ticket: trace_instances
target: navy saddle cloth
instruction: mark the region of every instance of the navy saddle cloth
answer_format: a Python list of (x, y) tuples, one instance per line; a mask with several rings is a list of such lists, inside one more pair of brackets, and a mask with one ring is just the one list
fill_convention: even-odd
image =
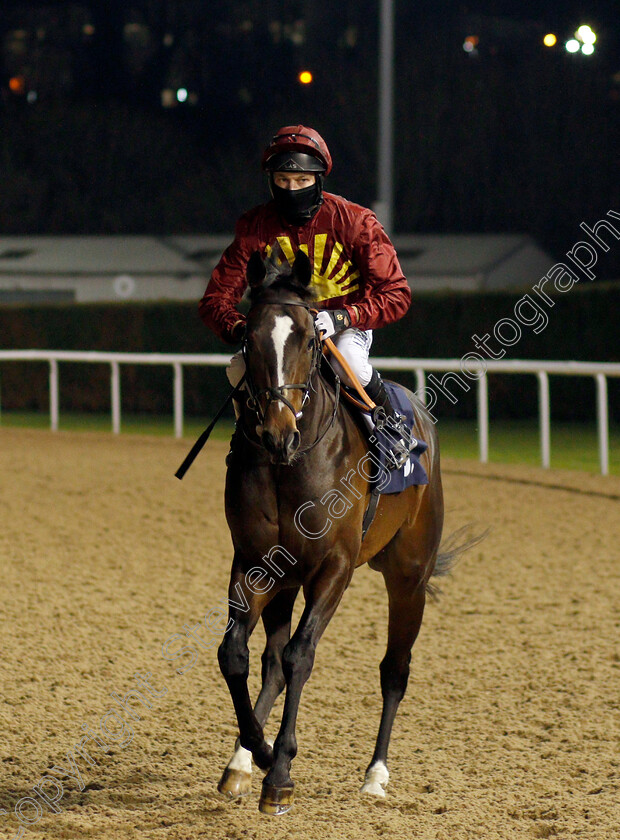
[[(401, 492), (409, 486), (428, 484), (428, 477), (424, 468), (419, 460), (419, 456), (427, 450), (428, 444), (423, 441), (416, 439), (416, 444), (410, 453), (409, 461), (400, 469), (389, 472), (389, 481), (385, 482), (386, 458), (383, 448), (390, 450), (395, 436), (389, 432), (389, 426), (387, 431), (379, 431), (375, 429), (373, 433), (376, 442), (370, 444), (374, 455), (379, 458), (383, 469), (379, 478), (380, 494), (388, 494)], [(401, 386), (384, 379), (384, 384), (394, 408), (402, 415), (406, 417), (407, 426), (410, 430), (414, 429), (414, 415), (411, 403)], [(415, 436), (411, 434), (411, 444)]]

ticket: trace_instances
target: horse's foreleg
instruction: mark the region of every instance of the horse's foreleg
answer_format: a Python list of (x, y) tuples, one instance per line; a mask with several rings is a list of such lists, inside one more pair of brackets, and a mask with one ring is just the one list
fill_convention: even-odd
[(241, 746), (250, 751), (257, 765), (263, 769), (270, 767), (273, 759), (272, 749), (265, 740), (262, 727), (255, 715), (251, 703), (247, 683), (249, 671), (249, 657), (248, 640), (264, 607), (270, 599), (268, 594), (256, 595), (244, 587), (243, 574), (233, 569), (229, 589), (229, 627), (218, 649), (218, 659), (221, 671), (227, 683), (235, 710), (239, 727)]
[(381, 687), (383, 702), (381, 721), (373, 757), (367, 769), (361, 792), (383, 797), (389, 778), (387, 763), (388, 748), (392, 729), (397, 710), (406, 690), (410, 670), (411, 650), (416, 639), (421, 625), (425, 603), (425, 586), (423, 580), (416, 578), (406, 578), (398, 574), (391, 575), (388, 569), (383, 570), (389, 597), (389, 619), (388, 640), (386, 654), (380, 665)]
[(292, 805), (294, 785), (290, 777), (291, 763), (297, 752), (295, 732), (296, 722), (302, 689), (312, 670), (317, 644), (332, 616), (349, 582), (351, 571), (347, 562), (333, 556), (326, 564), (326, 571), (316, 576), (305, 592), (306, 606), (294, 635), (283, 650), (282, 663), (287, 690), (281, 726), (274, 745), (274, 760), (271, 768), (264, 778), (259, 808), (262, 812), (275, 815), (287, 812)]
[(247, 626), (239, 622), (234, 625), (226, 635), (218, 650), (218, 657), (220, 668), (228, 686), (236, 713), (240, 735), (240, 744), (251, 752), (257, 765), (266, 770), (272, 763), (272, 750), (265, 740), (262, 728), (253, 711), (247, 685), (249, 670), (249, 653), (247, 642), (249, 635)]
[[(281, 590), (265, 608), (262, 615), (266, 636), (266, 644), (262, 657), (262, 686), (254, 709), (254, 713), (261, 727), (265, 726), (274, 703), (285, 686), (285, 681), (282, 665), (282, 652), (290, 637), (290, 627), (293, 607), (299, 588)], [(252, 753), (240, 745), (240, 739), (237, 739), (234, 755), (224, 771), (218, 787), (220, 792), (234, 798), (251, 792)]]
[(262, 615), (266, 636), (266, 643), (262, 658), (262, 682), (261, 689), (254, 708), (255, 714), (261, 725), (265, 726), (276, 699), (284, 689), (286, 684), (282, 662), (283, 651), (290, 638), (291, 620), (294, 604), (300, 587), (281, 590), (267, 606)]

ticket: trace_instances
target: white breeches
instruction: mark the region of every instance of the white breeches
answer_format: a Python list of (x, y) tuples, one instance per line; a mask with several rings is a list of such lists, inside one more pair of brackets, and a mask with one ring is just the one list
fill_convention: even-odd
[(226, 375), (232, 387), (236, 387), (243, 376), (245, 372), (245, 363), (240, 349), (232, 357), (226, 369)]
[[(368, 358), (373, 339), (373, 334), (372, 330), (363, 331), (356, 328), (349, 328), (334, 336), (332, 340), (364, 388), (369, 383), (372, 376), (373, 370)], [(332, 358), (330, 363), (345, 385), (352, 386), (353, 384), (346, 375), (337, 361)]]
[[(363, 387), (367, 385), (371, 379), (373, 369), (368, 359), (373, 337), (372, 330), (364, 331), (353, 327), (345, 330), (332, 337), (334, 343), (342, 354)], [(235, 388), (245, 372), (245, 363), (240, 350), (232, 356), (226, 371), (229, 382)], [(351, 386), (352, 384), (336, 360), (331, 358), (332, 365), (344, 384)]]

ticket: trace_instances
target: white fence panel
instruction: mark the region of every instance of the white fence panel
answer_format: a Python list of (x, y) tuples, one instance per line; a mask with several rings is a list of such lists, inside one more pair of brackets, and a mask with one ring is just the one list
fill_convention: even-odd
[[(531, 374), (537, 376), (538, 388), (541, 464), (547, 469), (550, 464), (550, 444), (551, 432), (549, 375), (592, 377), (596, 384), (596, 410), (600, 472), (606, 476), (609, 471), (609, 434), (607, 377), (620, 377), (620, 363), (607, 363), (507, 360), (489, 360), (484, 362), (485, 370), (477, 379), (477, 414), (480, 462), (488, 463), (489, 443), (488, 373), (515, 374)], [(174, 434), (178, 439), (183, 436), (184, 417), (183, 396), (183, 367), (187, 365), (200, 366), (225, 366), (229, 361), (229, 355), (217, 354), (118, 353), (90, 351), (0, 350), (0, 361), (44, 361), (49, 362), (50, 428), (57, 431), (59, 416), (59, 362), (106, 363), (110, 364), (111, 412), (113, 433), (120, 434), (121, 424), (120, 364), (146, 365), (170, 365), (173, 371)], [(427, 372), (462, 372), (462, 359), (412, 359), (393, 357), (375, 357), (370, 360), (378, 369), (415, 372), (417, 393), (424, 399), (428, 391)]]

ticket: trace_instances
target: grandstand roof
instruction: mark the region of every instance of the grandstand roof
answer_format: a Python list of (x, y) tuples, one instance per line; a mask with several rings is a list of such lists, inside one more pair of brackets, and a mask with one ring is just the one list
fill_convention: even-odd
[[(232, 239), (231, 235), (180, 235), (166, 237), (136, 236), (0, 236), (0, 302), (62, 300), (78, 302), (116, 300), (198, 299), (202, 294), (208, 278), (222, 252)], [(539, 247), (530, 236), (515, 234), (400, 234), (393, 237), (403, 269), (413, 289), (418, 291), (475, 290), (530, 287), (553, 265), (553, 259)]]

